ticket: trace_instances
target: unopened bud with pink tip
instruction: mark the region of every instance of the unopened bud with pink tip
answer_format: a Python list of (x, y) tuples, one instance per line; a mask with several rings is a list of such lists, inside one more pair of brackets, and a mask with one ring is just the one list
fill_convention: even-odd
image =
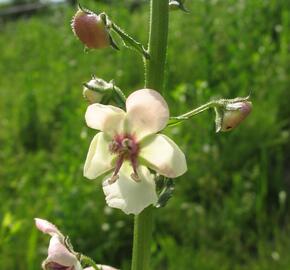
[(110, 46), (110, 37), (106, 26), (104, 22), (100, 16), (90, 11), (79, 8), (79, 9), (74, 16), (71, 24), (73, 32), (86, 47), (92, 49), (104, 48)]
[(251, 113), (252, 109), (252, 104), (249, 100), (248, 102), (248, 97), (246, 98), (239, 98), (231, 100), (222, 100), (220, 106), (215, 108), (216, 114), (216, 131), (218, 132), (222, 131), (223, 132), (229, 131), (235, 128)]

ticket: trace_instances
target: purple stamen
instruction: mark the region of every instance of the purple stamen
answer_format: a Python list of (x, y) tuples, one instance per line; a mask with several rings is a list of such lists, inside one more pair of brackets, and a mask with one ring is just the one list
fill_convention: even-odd
[(122, 165), (124, 160), (124, 156), (122, 155), (120, 155), (117, 160), (116, 163), (116, 165), (113, 175), (109, 181), (110, 184), (113, 184), (118, 178), (118, 174), (120, 169)]
[(139, 176), (138, 175), (137, 169), (138, 167), (137, 156), (132, 156), (131, 159), (131, 163), (133, 170), (133, 174), (132, 172), (131, 177), (134, 181), (139, 182), (140, 180)]

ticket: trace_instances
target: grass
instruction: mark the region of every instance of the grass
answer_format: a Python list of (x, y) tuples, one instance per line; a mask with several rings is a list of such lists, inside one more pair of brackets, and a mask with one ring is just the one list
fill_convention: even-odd
[[(251, 94), (254, 107), (252, 115), (237, 129), (229, 133), (215, 135), (213, 111), (166, 131), (186, 152), (189, 168), (188, 174), (176, 180), (175, 195), (166, 208), (158, 210), (155, 240), (152, 248), (154, 269), (162, 270), (191, 269), (238, 269), (264, 270), (271, 269), (289, 269), (290, 259), (288, 252), (290, 245), (288, 220), (289, 201), (283, 199), (284, 194), (289, 195), (289, 93), (289, 5), (284, 1), (227, 1), (194, 1), (188, 4), (191, 12), (188, 16), (178, 12), (171, 13), (168, 58), (166, 77), (166, 98), (169, 103), (172, 115), (182, 113), (215, 97), (229, 98)], [(105, 205), (100, 183), (87, 181), (82, 175), (82, 168), (88, 147), (94, 132), (86, 127), (83, 119), (86, 105), (81, 96), (81, 83), (89, 80), (91, 73), (114, 82), (128, 93), (143, 86), (143, 62), (134, 52), (123, 49), (119, 52), (108, 49), (101, 51), (84, 53), (82, 46), (71, 33), (69, 23), (74, 10), (60, 7), (30, 18), (8, 22), (1, 25), (0, 46), (0, 131), (0, 269), (36, 270), (45, 257), (48, 238), (35, 230), (32, 217), (41, 217), (49, 219), (70, 236), (76, 248), (101, 262), (128, 269), (131, 255), (132, 217), (124, 216), (120, 211), (108, 209)], [(148, 17), (148, 7), (131, 14), (121, 3), (112, 5), (95, 4), (90, 2), (87, 6), (99, 11), (103, 9), (122, 27), (145, 43)]]

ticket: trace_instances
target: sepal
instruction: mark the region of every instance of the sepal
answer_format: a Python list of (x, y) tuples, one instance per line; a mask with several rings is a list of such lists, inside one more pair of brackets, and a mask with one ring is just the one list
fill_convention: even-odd
[(158, 200), (155, 206), (156, 208), (160, 208), (166, 206), (166, 205), (173, 195), (173, 193), (175, 189), (175, 185), (173, 180), (169, 178), (167, 178), (163, 176), (159, 176), (156, 180), (156, 183), (158, 195)]

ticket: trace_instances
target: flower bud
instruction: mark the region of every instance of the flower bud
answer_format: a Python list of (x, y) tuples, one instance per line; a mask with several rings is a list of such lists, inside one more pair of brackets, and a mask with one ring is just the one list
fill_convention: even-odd
[(84, 98), (87, 100), (89, 104), (97, 103), (101, 103), (101, 101), (103, 97), (108, 91), (113, 89), (114, 85), (110, 82), (109, 83), (99, 78), (93, 77), (89, 82), (84, 84), (83, 93)]
[(237, 127), (250, 113), (252, 109), (252, 103), (248, 101), (239, 101), (241, 102), (230, 103), (226, 104), (224, 108), (223, 115), (221, 119), (221, 122), (220, 131), (224, 132), (232, 130), (232, 129)]
[(170, 0), (169, 3), (169, 9), (172, 11), (177, 10), (181, 10), (185, 12), (189, 12), (188, 11), (184, 6), (185, 0)]
[(95, 49), (107, 47), (110, 45), (110, 37), (106, 26), (101, 17), (92, 12), (79, 9), (74, 16), (71, 24), (73, 32), (86, 47)]

